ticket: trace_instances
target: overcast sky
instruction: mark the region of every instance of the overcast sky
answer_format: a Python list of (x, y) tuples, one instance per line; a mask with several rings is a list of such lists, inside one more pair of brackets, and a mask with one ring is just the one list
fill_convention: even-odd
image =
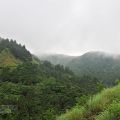
[(59, 53), (73, 55), (79, 55), (89, 51), (102, 51), (116, 53), (120, 53), (120, 0), (0, 0), (0, 36), (6, 38), (11, 38), (16, 40), (20, 43), (25, 44), (28, 49), (34, 54), (49, 53)]

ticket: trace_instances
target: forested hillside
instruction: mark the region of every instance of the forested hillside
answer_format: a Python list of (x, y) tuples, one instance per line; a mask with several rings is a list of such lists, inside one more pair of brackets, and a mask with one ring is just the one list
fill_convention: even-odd
[(30, 53), (25, 47), (25, 45), (17, 44), (15, 40), (4, 39), (0, 38), (0, 54), (3, 50), (8, 49), (9, 49), (9, 51), (13, 54), (14, 58), (15, 56), (17, 60), (18, 59), (22, 61), (31, 61), (32, 59), (32, 57)]
[(120, 79), (120, 57), (119, 55), (113, 56), (115, 55), (110, 55), (106, 53), (98, 52), (90, 52), (88, 53), (87, 53), (82, 56), (75, 59), (68, 63), (68, 65), (71, 69), (72, 70), (78, 75), (92, 75), (102, 81), (107, 85), (114, 85), (115, 81), (119, 79)]
[[(120, 56), (118, 55), (114, 55), (110, 54), (112, 55), (102, 52), (89, 52), (81, 56), (72, 57), (72, 60), (71, 57), (68, 57), (67, 60), (65, 56), (64, 59), (65, 60), (58, 58), (60, 57), (57, 57), (59, 55), (56, 55), (57, 60), (58, 62), (58, 64), (60, 64), (64, 65), (68, 67), (78, 76), (82, 76), (84, 75), (91, 76), (91, 75), (95, 77), (101, 81), (106, 85), (114, 85), (115, 81), (119, 79), (120, 79)], [(44, 60), (47, 60), (54, 64), (56, 59), (55, 58), (54, 60), (55, 56), (53, 58), (52, 55), (50, 60), (50, 55), (49, 57), (45, 57)], [(67, 64), (64, 64), (65, 63)]]
[(102, 83), (97, 79), (91, 76), (84, 76), (78, 77), (68, 68), (61, 65), (53, 65), (49, 62), (45, 61), (41, 61), (31, 55), (31, 53), (23, 46), (15, 41), (6, 39), (2, 39), (0, 42), (0, 97), (0, 119), (3, 120), (55, 120), (57, 116), (69, 109), (75, 105), (77, 101), (85, 97), (86, 98), (101, 90), (103, 87)]

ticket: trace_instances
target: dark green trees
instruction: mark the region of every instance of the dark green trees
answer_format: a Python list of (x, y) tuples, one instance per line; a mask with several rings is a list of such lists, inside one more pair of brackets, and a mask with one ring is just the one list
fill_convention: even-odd
[[(32, 56), (29, 51), (26, 50), (25, 46), (16, 43), (16, 41), (2, 40), (0, 43), (0, 53), (3, 49), (7, 49), (6, 48), (11, 51), (10, 53), (15, 57), (21, 61), (21, 63), (16, 65), (17, 66), (10, 67), (12, 66), (7, 67), (3, 66), (4, 67), (0, 67), (0, 120), (53, 120), (55, 119), (57, 115), (59, 115), (69, 109), (76, 104), (77, 100), (76, 98), (78, 98), (84, 95), (88, 96), (94, 93), (99, 91), (98, 86), (99, 81), (96, 79), (92, 77), (86, 76), (81, 77), (77, 77), (70, 69), (60, 65), (53, 65), (49, 62), (45, 61), (42, 62), (36, 59), (35, 58), (36, 62), (32, 60)], [(15, 110), (10, 107), (8, 106), (12, 106), (15, 107)], [(2, 106), (5, 106), (3, 111)]]
[(17, 58), (23, 61), (27, 61), (30, 60), (31, 62), (32, 58), (32, 57), (30, 53), (25, 47), (24, 45), (22, 46), (21, 44), (17, 44), (16, 41), (7, 39), (2, 39), (2, 41), (0, 43), (0, 52), (6, 48), (8, 48), (13, 55)]

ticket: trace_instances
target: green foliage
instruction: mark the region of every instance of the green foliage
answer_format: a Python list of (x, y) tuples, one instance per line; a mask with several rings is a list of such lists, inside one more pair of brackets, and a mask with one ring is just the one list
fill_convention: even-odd
[(80, 107), (75, 107), (69, 111), (66, 112), (66, 114), (62, 115), (56, 119), (59, 120), (86, 120), (84, 119), (83, 118), (83, 114), (85, 110), (85, 108), (83, 107), (78, 108)]
[(50, 109), (46, 110), (43, 116), (45, 120), (54, 120), (56, 118), (55, 114), (55, 110), (52, 108), (53, 109), (48, 108)]
[(84, 106), (89, 98), (89, 96), (87, 95), (83, 95), (83, 96), (76, 98), (77, 103), (76, 106)]
[(120, 80), (118, 79), (115, 80), (115, 85), (118, 85), (120, 82)]
[[(78, 77), (68, 68), (61, 65), (53, 65), (49, 62), (45, 61), (39, 61), (36, 57), (31, 55), (29, 51), (26, 50), (25, 46), (21, 46), (21, 45), (16, 43), (16, 41), (10, 40), (12, 41), (2, 39), (2, 41), (0, 41), (0, 52), (1, 58), (4, 58), (4, 60), (2, 59), (1, 63), (6, 65), (1, 66), (0, 69), (0, 120), (55, 120), (56, 116), (57, 116), (74, 106), (76, 105), (77, 99), (75, 99), (81, 97), (81, 99), (80, 103), (84, 103), (83, 99), (84, 100), (88, 98), (84, 96), (88, 96), (97, 92), (101, 90), (100, 84), (97, 78), (86, 76)], [(3, 107), (4, 106), (2, 113), (1, 110)], [(79, 114), (76, 110), (77, 114)]]
[(15, 118), (13, 117), (17, 118), (22, 119), (24, 115), (24, 119), (33, 119), (38, 120), (36, 119), (49, 120), (53, 120), (57, 117), (56, 116), (66, 111), (66, 109), (69, 109), (76, 104), (76, 97), (81, 97), (79, 96), (94, 94), (92, 93), (98, 92), (98, 80), (95, 79), (91, 77), (85, 76), (84, 76), (80, 78), (75, 76), (72, 71), (69, 70), (69, 69), (59, 65), (54, 66), (48, 62), (44, 62), (40, 64), (36, 64), (31, 62), (26, 62), (19, 65), (14, 68), (5, 67), (1, 69), (0, 77), (1, 83), (1, 89), (0, 93), (3, 98), (1, 97), (0, 103), (4, 105), (9, 104), (16, 105), (19, 109), (18, 110), (18, 114), (15, 115), (13, 114), (10, 119)]
[(22, 46), (21, 44), (17, 44), (16, 41), (6, 39), (2, 39), (2, 41), (0, 43), (0, 52), (2, 52), (5, 48), (6, 50), (6, 48), (10, 50), (10, 51), (16, 58), (21, 60), (24, 61), (29, 61), (27, 60), (31, 61), (32, 59), (32, 57), (29, 51), (28, 52), (24, 45)]
[(120, 102), (116, 102), (112, 104), (106, 109), (106, 110), (96, 117), (96, 120), (120, 120)]
[(51, 55), (40, 57), (41, 58), (44, 60), (48, 60), (49, 61), (53, 64), (60, 64), (69, 67), (77, 76), (81, 76), (85, 75), (88, 76), (92, 76), (98, 79), (106, 85), (108, 86), (115, 85), (115, 81), (116, 79), (120, 79), (120, 58), (119, 56), (115, 58), (114, 56), (105, 53), (99, 52), (89, 52), (81, 56), (77, 56), (75, 57), (71, 56), (59, 55)]
[[(112, 88), (109, 88), (104, 90), (100, 93), (96, 95), (95, 95), (86, 102), (86, 104), (82, 107), (78, 104), (77, 107), (78, 105), (77, 109), (76, 107), (65, 114), (57, 118), (59, 119), (56, 120), (119, 120), (120, 118), (120, 85), (117, 86)], [(82, 108), (82, 112), (81, 109), (81, 107)]]
[(91, 76), (91, 75), (97, 78), (101, 81), (106, 85), (111, 86), (109, 85), (114, 85), (115, 81), (115, 80), (120, 78), (120, 58), (114, 58), (113, 56), (107, 55), (103, 53), (97, 52), (91, 52), (87, 53), (81, 56), (74, 59), (70, 62), (69, 62), (67, 66), (69, 66), (73, 72), (74, 71), (77, 74), (75, 75), (83, 76), (81, 75), (86, 75)]
[(0, 67), (14, 66), (18, 66), (17, 65), (22, 63), (20, 60), (15, 58), (12, 54), (9, 49), (5, 48), (7, 49), (2, 50), (0, 54)]

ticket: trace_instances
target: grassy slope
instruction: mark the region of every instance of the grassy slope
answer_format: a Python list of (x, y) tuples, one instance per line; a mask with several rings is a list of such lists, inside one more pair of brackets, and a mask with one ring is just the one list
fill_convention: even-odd
[(120, 85), (117, 86), (112, 88), (109, 88), (104, 90), (100, 93), (96, 95), (89, 99), (85, 106), (79, 107), (81, 106), (77, 106), (73, 108), (73, 109), (69, 111), (65, 114), (60, 116), (60, 117), (57, 118), (57, 120), (120, 120)]
[(21, 61), (20, 60), (15, 58), (9, 50), (9, 48), (8, 50), (7, 48), (3, 50), (0, 54), (0, 65), (1, 67), (8, 66), (15, 66), (21, 63)]

